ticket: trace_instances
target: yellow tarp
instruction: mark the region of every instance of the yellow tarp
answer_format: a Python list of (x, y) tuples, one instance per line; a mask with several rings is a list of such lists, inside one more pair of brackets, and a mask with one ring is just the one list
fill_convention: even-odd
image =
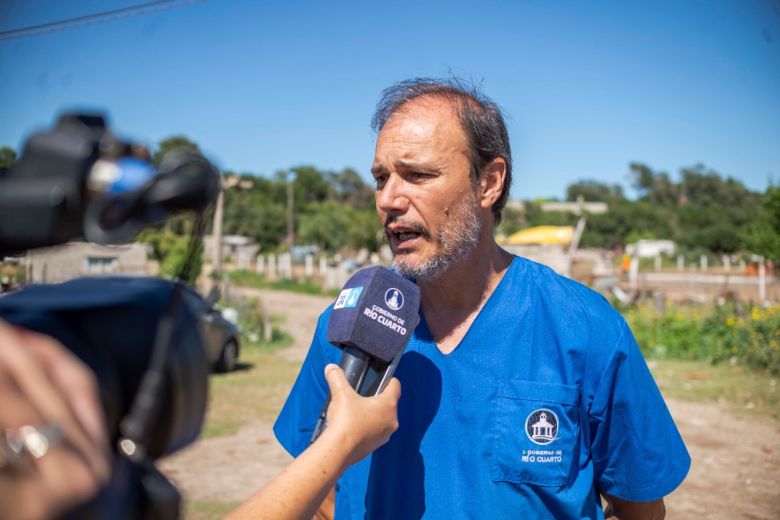
[(518, 231), (508, 237), (502, 241), (503, 244), (512, 245), (525, 245), (529, 244), (552, 245), (568, 246), (572, 241), (574, 228), (570, 226), (537, 226)]

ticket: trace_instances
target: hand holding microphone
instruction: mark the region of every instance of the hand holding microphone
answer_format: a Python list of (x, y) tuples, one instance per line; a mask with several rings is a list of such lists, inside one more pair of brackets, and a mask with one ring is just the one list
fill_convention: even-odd
[(349, 454), (345, 466), (353, 464), (387, 442), (398, 426), (397, 413), (397, 404), (401, 391), (400, 383), (394, 377), (390, 380), (379, 396), (362, 397), (352, 389), (341, 368), (331, 363), (325, 369), (325, 374), (330, 390), (331, 398), (327, 413), (328, 428), (321, 439), (331, 438)]
[[(343, 371), (350, 386), (362, 396), (378, 395), (388, 383), (418, 322), (420, 295), (418, 286), (386, 268), (379, 266), (360, 270), (349, 279), (334, 304), (328, 324), (327, 340), (344, 351), (339, 364)], [(329, 395), (313, 432), (312, 442), (316, 440), (327, 425), (327, 411), (331, 398)]]
[(397, 403), (400, 396), (400, 383), (393, 377), (379, 396), (362, 397), (353, 390), (343, 371), (337, 365), (331, 364), (325, 367), (325, 376), (329, 386), (331, 398), (327, 413), (329, 426), (320, 437), (278, 475), (228, 516), (229, 520), (267, 518), (278, 520), (312, 518), (341, 474), (349, 467), (386, 442), (397, 427)]

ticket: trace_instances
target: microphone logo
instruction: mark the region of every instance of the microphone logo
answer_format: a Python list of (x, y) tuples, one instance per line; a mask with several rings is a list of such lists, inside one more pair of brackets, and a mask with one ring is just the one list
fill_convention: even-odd
[(360, 296), (363, 290), (362, 286), (342, 290), (337, 299), (334, 305), (334, 309), (348, 308), (352, 308), (356, 307)]
[(399, 310), (403, 307), (404, 303), (404, 299), (403, 295), (399, 289), (395, 288), (391, 288), (386, 291), (384, 298), (387, 307), (395, 311)]

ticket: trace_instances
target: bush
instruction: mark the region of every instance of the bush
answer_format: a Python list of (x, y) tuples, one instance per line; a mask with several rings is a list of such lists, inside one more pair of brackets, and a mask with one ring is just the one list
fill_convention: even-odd
[(766, 371), (774, 375), (780, 374), (780, 304), (764, 309), (758, 306), (749, 306), (739, 313), (732, 304), (717, 306), (677, 306), (660, 313), (648, 305), (627, 309), (624, 314), (631, 327), (642, 350), (649, 357), (668, 357), (680, 359), (705, 359), (715, 363), (727, 361), (743, 363), (750, 367)]

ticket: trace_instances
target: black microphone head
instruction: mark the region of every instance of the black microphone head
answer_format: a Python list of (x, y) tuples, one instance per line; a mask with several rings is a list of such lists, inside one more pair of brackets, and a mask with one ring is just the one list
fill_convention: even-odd
[(389, 364), (397, 354), (405, 348), (419, 319), (420, 292), (417, 285), (384, 267), (376, 266), (357, 271), (347, 282), (336, 300), (329, 320), (327, 333), (328, 341), (340, 347), (348, 346), (356, 348), (374, 358)]

